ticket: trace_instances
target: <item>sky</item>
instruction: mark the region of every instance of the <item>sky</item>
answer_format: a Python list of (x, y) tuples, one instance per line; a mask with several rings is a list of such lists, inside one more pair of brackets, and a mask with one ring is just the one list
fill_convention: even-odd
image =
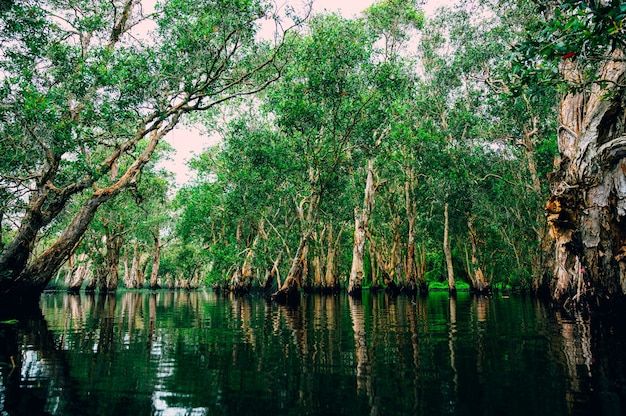
[[(196, 155), (200, 154), (205, 148), (215, 145), (219, 142), (218, 136), (208, 134), (200, 128), (180, 125), (176, 129), (169, 134), (166, 139), (175, 150), (175, 154), (170, 156), (170, 160), (165, 162), (160, 165), (175, 174), (176, 182), (179, 186), (191, 180), (193, 174), (187, 166), (187, 162)], [(338, 12), (344, 17), (349, 18), (359, 15), (359, 13), (374, 3), (374, 0), (314, 0), (313, 8), (316, 13), (325, 11)], [(423, 10), (427, 16), (432, 14), (438, 8), (444, 6), (451, 5), (454, 0), (426, 0)], [(295, 3), (302, 0), (293, 0), (289, 2)]]

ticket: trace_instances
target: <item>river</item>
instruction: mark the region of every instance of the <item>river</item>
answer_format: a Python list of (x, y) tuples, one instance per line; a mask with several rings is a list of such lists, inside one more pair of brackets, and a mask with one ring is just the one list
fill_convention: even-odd
[(474, 297), (462, 292), (453, 300), (445, 293), (431, 293), (427, 298), (392, 297), (364, 292), (361, 301), (342, 296), (303, 295), (299, 307), (280, 306), (255, 296), (241, 298), (206, 292), (128, 292), (105, 296), (69, 295), (62, 293), (44, 294), (38, 306), (27, 312), (0, 312), (0, 415), (446, 415), (621, 415), (626, 409), (626, 324), (616, 317), (568, 316), (524, 295)]

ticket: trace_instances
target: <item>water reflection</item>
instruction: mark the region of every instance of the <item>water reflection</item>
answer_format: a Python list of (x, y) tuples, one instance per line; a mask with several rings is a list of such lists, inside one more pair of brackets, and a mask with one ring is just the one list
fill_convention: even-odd
[(343, 296), (306, 296), (297, 308), (277, 305), (258, 298), (221, 296), (206, 292), (127, 292), (106, 296), (53, 294), (43, 296), (40, 306), (0, 312), (0, 320), (19, 319), (18, 325), (0, 325), (0, 415), (167, 415), (208, 414), (410, 415), (465, 414), (506, 415), (585, 414), (620, 415), (626, 393), (623, 352), (626, 340), (623, 322), (563, 315), (527, 298), (491, 299), (459, 294), (457, 298), (435, 293), (424, 299), (365, 294), (357, 300)]

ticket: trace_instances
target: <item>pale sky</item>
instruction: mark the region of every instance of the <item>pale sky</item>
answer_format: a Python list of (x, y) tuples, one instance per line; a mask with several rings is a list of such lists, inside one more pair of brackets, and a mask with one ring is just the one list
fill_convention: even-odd
[[(192, 174), (188, 168), (187, 163), (194, 155), (198, 155), (206, 148), (214, 145), (220, 140), (215, 136), (211, 136), (201, 131), (203, 129), (184, 126), (179, 126), (167, 136), (166, 140), (176, 149), (176, 153), (171, 156), (172, 160), (162, 163), (161, 165), (176, 175), (176, 181), (179, 185), (188, 182)], [(374, 2), (373, 0), (314, 0), (314, 12), (333, 11), (340, 12), (343, 17), (350, 18), (359, 14)], [(437, 8), (453, 4), (456, 0), (426, 0), (423, 10), (427, 16), (432, 14)], [(296, 7), (300, 4), (303, 4), (302, 0), (287, 0)]]

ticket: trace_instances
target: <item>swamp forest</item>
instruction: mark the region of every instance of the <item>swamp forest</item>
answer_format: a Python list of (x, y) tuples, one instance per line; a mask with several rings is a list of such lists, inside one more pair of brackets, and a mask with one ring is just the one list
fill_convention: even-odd
[[(365, 0), (353, 16), (297, 0), (0, 0), (0, 345), (0, 414), (588, 414), (621, 414), (626, 391), (621, 352), (626, 336), (620, 316), (626, 311), (626, 5), (621, 0), (464, 0), (442, 3), (417, 0)], [(168, 165), (176, 151), (172, 137), (191, 127), (209, 144), (187, 161), (190, 177), (181, 183)]]

